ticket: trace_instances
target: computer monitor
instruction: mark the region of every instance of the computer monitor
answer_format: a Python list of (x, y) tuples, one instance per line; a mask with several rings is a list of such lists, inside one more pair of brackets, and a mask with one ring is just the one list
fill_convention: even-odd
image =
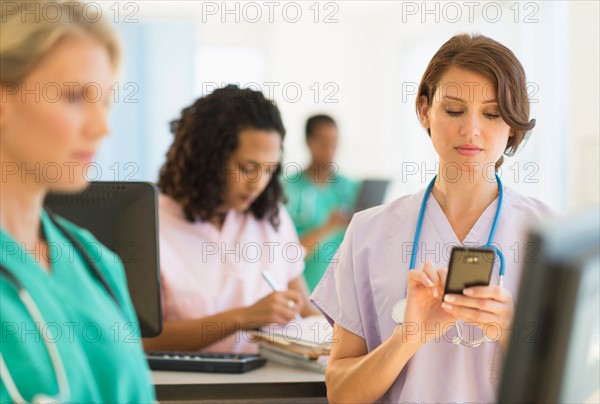
[(599, 402), (600, 374), (600, 213), (596, 210), (541, 225), (531, 232), (525, 249), (523, 277), (514, 319), (513, 334), (504, 367), (499, 399), (500, 403), (574, 403)]
[(385, 197), (390, 180), (384, 179), (365, 179), (362, 183), (359, 191), (354, 209), (354, 212), (358, 212), (382, 204)]
[(162, 327), (162, 315), (160, 293), (160, 280), (158, 246), (157, 189), (153, 184), (144, 182), (92, 182), (83, 192), (75, 194), (56, 193), (46, 196), (45, 205), (56, 214), (90, 231), (99, 241), (117, 254), (123, 260), (130, 294), (140, 324), (142, 337), (154, 337), (160, 334)]

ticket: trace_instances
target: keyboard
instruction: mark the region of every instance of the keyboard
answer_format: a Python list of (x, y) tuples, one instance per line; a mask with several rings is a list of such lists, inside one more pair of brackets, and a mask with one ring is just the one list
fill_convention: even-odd
[(256, 354), (207, 353), (192, 352), (146, 352), (146, 357), (152, 370), (188, 371), (199, 372), (230, 373), (243, 373), (262, 366), (266, 363), (266, 359)]

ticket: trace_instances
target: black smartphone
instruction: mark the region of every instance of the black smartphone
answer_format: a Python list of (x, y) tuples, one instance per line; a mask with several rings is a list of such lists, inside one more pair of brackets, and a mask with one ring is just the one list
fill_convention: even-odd
[(448, 293), (461, 294), (465, 288), (476, 286), (484, 286), (489, 285), (495, 258), (495, 251), (490, 248), (481, 248), (453, 247), (449, 264), (447, 278), (445, 286), (444, 295)]

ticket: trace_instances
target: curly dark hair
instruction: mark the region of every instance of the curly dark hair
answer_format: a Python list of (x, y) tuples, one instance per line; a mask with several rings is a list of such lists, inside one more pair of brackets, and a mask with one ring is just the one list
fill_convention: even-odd
[[(174, 134), (175, 138), (166, 155), (167, 159), (160, 171), (158, 185), (161, 191), (175, 200), (181, 205), (186, 218), (190, 223), (198, 220), (207, 221), (216, 215), (217, 208), (222, 205), (226, 181), (226, 164), (231, 154), (238, 148), (238, 134), (245, 129), (274, 130), (284, 139), (285, 129), (278, 108), (260, 92), (249, 89), (241, 89), (235, 85), (228, 85), (204, 97), (199, 98), (190, 106), (183, 109), (180, 118), (171, 122), (171, 130)], [(282, 164), (278, 164), (266, 188), (251, 205), (248, 210), (258, 219), (267, 218), (276, 230), (279, 226), (279, 203), (284, 201), (283, 191), (279, 179)]]

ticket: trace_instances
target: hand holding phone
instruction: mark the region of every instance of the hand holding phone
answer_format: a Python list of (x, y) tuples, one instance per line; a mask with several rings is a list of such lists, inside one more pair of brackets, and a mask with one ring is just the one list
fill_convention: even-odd
[(473, 286), (484, 286), (489, 285), (496, 253), (490, 248), (481, 248), (453, 247), (451, 255), (445, 287), (444, 294), (462, 294), (464, 289)]

